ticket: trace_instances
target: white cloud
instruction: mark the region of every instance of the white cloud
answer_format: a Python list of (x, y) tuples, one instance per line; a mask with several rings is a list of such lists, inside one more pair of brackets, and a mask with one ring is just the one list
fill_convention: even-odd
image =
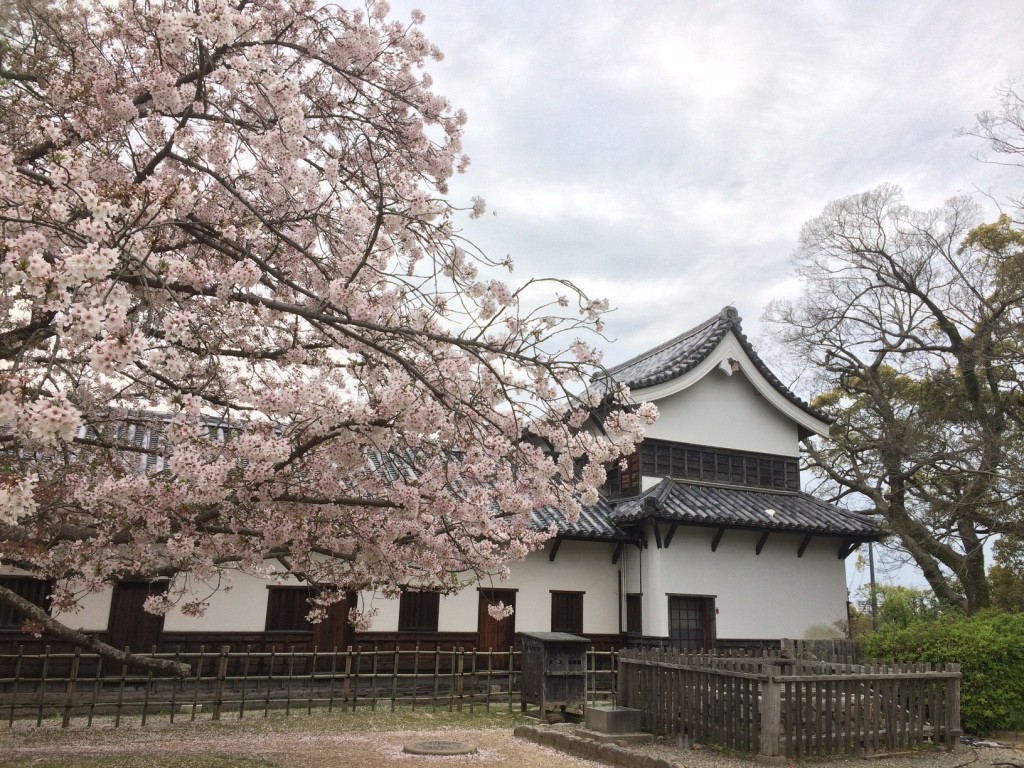
[[(752, 332), (767, 300), (796, 293), (788, 261), (803, 222), (817, 215), (830, 200), (890, 182), (904, 186), (909, 204), (931, 208), (954, 194), (981, 188), (1001, 197), (1021, 188), (1021, 175), (973, 160), (978, 143), (953, 136), (981, 110), (993, 106), (995, 86), (1021, 74), (1020, 40), (1024, 38), (1024, 5), (1012, 0), (967, 4), (941, 2), (715, 2), (649, 0), (641, 4), (532, 0), (503, 3), (423, 0), (426, 35), (446, 52), (446, 61), (430, 67), (439, 91), (470, 113), (465, 144), (474, 161), (468, 175), (451, 186), (458, 200), (482, 193), (497, 216), (466, 223), (466, 233), (492, 255), (512, 254), (519, 277), (545, 273), (575, 278), (594, 295), (607, 295), (620, 309), (608, 321), (609, 334), (620, 339), (607, 354), (612, 363), (674, 335), (734, 301)], [(412, 0), (393, 0), (396, 15), (407, 16)]]

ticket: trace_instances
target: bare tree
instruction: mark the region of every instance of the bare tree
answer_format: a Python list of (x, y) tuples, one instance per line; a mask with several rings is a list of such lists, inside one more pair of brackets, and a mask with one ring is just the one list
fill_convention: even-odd
[(1019, 278), (1022, 253), (1020, 234), (1008, 218), (979, 227), (979, 209), (966, 198), (954, 198), (935, 211), (915, 211), (906, 205), (898, 188), (886, 186), (834, 202), (803, 228), (795, 258), (804, 291), (797, 301), (770, 304), (765, 317), (792, 354), (810, 363), (815, 390), (824, 392), (815, 405), (830, 408), (837, 418), (829, 439), (807, 444), (810, 466), (827, 481), (835, 499), (852, 499), (882, 515), (900, 547), (905, 549), (938, 597), (972, 612), (990, 603), (983, 544), (992, 533), (1020, 533), (1022, 390), (1022, 307), (1024, 284)]

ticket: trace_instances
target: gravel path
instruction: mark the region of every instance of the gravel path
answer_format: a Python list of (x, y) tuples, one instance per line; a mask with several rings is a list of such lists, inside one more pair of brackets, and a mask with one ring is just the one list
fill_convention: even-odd
[[(802, 765), (817, 768), (855, 768), (860, 765), (869, 768), (979, 768), (1001, 765), (1024, 767), (1024, 749), (1010, 746), (996, 748), (961, 745), (953, 752), (939, 751), (919, 752), (900, 755), (876, 756), (864, 760), (847, 758), (822, 761), (789, 762), (790, 766)], [(702, 748), (681, 750), (673, 741), (659, 740), (646, 745), (630, 745), (629, 749), (654, 757), (667, 760), (682, 768), (752, 768), (758, 764), (752, 755), (728, 755), (710, 748)], [(548, 728), (566, 733), (574, 733), (577, 726), (569, 724), (559, 724)]]
[[(903, 756), (874, 757), (866, 760), (846, 759), (801, 763), (811, 768), (856, 768), (861, 765), (867, 768), (965, 768), (970, 765), (979, 768), (988, 768), (999, 763), (1017, 764), (1024, 768), (1024, 751), (1016, 749), (972, 748), (963, 745), (952, 752), (929, 752)], [(663, 743), (657, 743), (641, 749), (650, 754), (670, 759), (682, 768), (751, 768), (757, 764), (751, 758), (729, 757), (711, 750), (692, 750), (681, 752), (676, 748)], [(791, 767), (798, 764), (790, 761)]]
[[(471, 729), (449, 728), (352, 733), (294, 732), (241, 732), (236, 728), (192, 730), (174, 726), (138, 728), (51, 729), (48, 734), (20, 729), (0, 729), (0, 765), (30, 765), (34, 760), (60, 758), (63, 762), (77, 757), (140, 756), (229, 755), (259, 757), (273, 762), (282, 768), (419, 768), (423, 766), (481, 768), (513, 766), (517, 768), (592, 768), (598, 764), (513, 736), (510, 728)], [(926, 753), (908, 757), (889, 757), (862, 761), (842, 760), (806, 764), (823, 768), (856, 768), (859, 764), (874, 768), (950, 768), (973, 766), (988, 768), (1001, 762), (1024, 765), (1024, 750), (961, 747), (953, 753)], [(638, 748), (650, 756), (667, 759), (681, 768), (752, 768), (757, 764), (749, 757), (727, 756), (710, 749), (681, 751), (672, 744), (658, 742)], [(406, 743), (427, 739), (459, 740), (474, 743), (479, 751), (474, 755), (439, 757), (410, 755), (401, 751)]]
[[(581, 768), (592, 763), (513, 737), (510, 729), (472, 730), (446, 729), (442, 731), (388, 731), (362, 734), (284, 733), (239, 733), (226, 729), (221, 733), (204, 733), (201, 737), (175, 728), (148, 727), (143, 729), (82, 733), (66, 732), (45, 745), (34, 739), (19, 739), (18, 731), (0, 731), (0, 766), (16, 762), (20, 765), (43, 759), (110, 756), (129, 757), (219, 755), (248, 756), (272, 761), (281, 768), (419, 768), (423, 766), (481, 768), (515, 766), (519, 768)], [(461, 756), (420, 756), (403, 753), (405, 743), (425, 739), (437, 739), (467, 741), (477, 746), (477, 754)]]

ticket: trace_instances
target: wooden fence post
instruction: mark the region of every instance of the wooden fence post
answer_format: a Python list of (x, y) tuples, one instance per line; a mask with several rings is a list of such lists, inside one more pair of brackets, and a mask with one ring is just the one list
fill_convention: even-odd
[(780, 753), (781, 731), (781, 685), (777, 678), (781, 675), (781, 667), (772, 665), (765, 667), (766, 676), (762, 682), (761, 721), (760, 744), (760, 755), (766, 757), (778, 757)]
[(398, 687), (399, 671), (401, 662), (400, 657), (400, 644), (396, 640), (394, 652), (392, 675), (392, 683), (390, 709), (391, 713), (395, 712), (396, 704), (398, 696)]
[(349, 701), (351, 685), (352, 665), (353, 648), (352, 645), (347, 645), (345, 654), (344, 677), (342, 692), (343, 701), (347, 703)]
[(949, 697), (947, 711), (947, 726), (946, 747), (950, 750), (954, 750), (960, 741), (961, 731), (960, 690), (961, 686), (960, 663), (951, 663), (946, 665), (946, 671), (956, 673), (956, 677), (950, 678), (948, 692)]
[(43, 717), (45, 702), (45, 695), (48, 679), (48, 673), (51, 650), (51, 645), (47, 643), (44, 649), (44, 653), (42, 661), (42, 666), (39, 680), (38, 695), (38, 706), (36, 722), (37, 727), (41, 725)]
[(464, 685), (464, 678), (465, 674), (464, 663), (464, 648), (460, 646), (458, 649), (457, 660), (456, 693), (457, 696), (456, 711), (460, 713), (463, 711)]
[(225, 683), (227, 672), (230, 648), (228, 645), (222, 645), (217, 665), (216, 682), (213, 706), (212, 719), (216, 721), (220, 719), (223, 702)]
[(81, 649), (76, 646), (72, 662), (65, 695), (65, 702), (62, 723), (63, 728), (69, 727), (79, 668)]
[(514, 650), (514, 646), (509, 645), (508, 662), (509, 663), (508, 672), (509, 676), (508, 681), (508, 704), (509, 712), (513, 713), (513, 700), (512, 695), (515, 681), (521, 686), (519, 690), (521, 707), (524, 706), (522, 702), (521, 680), (517, 681), (514, 675), (514, 671), (515, 659), (513, 655)]

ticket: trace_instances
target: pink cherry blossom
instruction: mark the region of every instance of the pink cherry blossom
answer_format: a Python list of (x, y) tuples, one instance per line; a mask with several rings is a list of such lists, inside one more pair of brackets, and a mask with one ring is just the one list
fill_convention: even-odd
[[(446, 198), (448, 179), (469, 163), (461, 147), (466, 115), (432, 90), (423, 65), (441, 54), (422, 36), (419, 12), (407, 23), (388, 20), (385, 3), (368, 0), (352, 10), (308, 0), (156, 0), (42, 0), (8, 5), (0, 20), (0, 561), (57, 581), (55, 600), (63, 610), (124, 576), (169, 578), (169, 592), (146, 608), (201, 613), (207, 595), (240, 571), (268, 577), (283, 567), (327, 589), (320, 603), (362, 588), (394, 594), (407, 585), (454, 591), (472, 579), (507, 573), (505, 563), (539, 547), (552, 531), (534, 529), (530, 512), (544, 504), (563, 508), (570, 519), (595, 498), (606, 464), (629, 453), (656, 412), (626, 408), (626, 393), (587, 391), (600, 359), (585, 334), (599, 330), (608, 302), (589, 299), (565, 280), (532, 280), (516, 288), (497, 279), (511, 262), (491, 259), (458, 237), (457, 216), (483, 213), (482, 198), (457, 206)], [(595, 431), (589, 415), (599, 405), (607, 424)]]

